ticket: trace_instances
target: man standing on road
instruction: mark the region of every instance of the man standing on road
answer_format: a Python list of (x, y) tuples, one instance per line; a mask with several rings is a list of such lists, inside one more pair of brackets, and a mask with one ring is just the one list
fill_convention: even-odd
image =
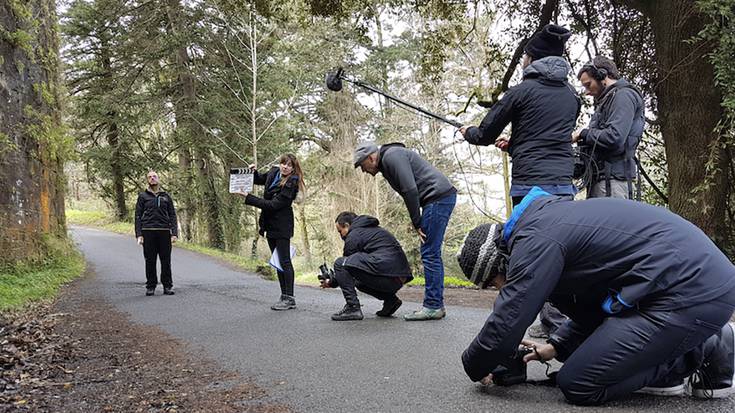
[(147, 175), (148, 188), (138, 195), (135, 213), (135, 232), (138, 244), (143, 246), (146, 276), (146, 296), (153, 296), (158, 283), (157, 270), (157, 261), (160, 256), (161, 268), (161, 281), (164, 295), (174, 295), (171, 268), (171, 256), (172, 244), (178, 240), (178, 225), (174, 203), (170, 195), (161, 190), (158, 174), (154, 171), (150, 171)]
[(403, 144), (395, 143), (379, 146), (371, 142), (362, 142), (356, 149), (354, 155), (354, 166), (373, 176), (380, 172), (394, 190), (402, 196), (409, 213), (412, 224), (421, 242), (420, 250), (424, 269), (425, 283), (425, 294), (422, 309), (403, 316), (406, 321), (438, 320), (446, 316), (443, 302), (444, 270), (442, 255), (442, 245), (445, 231), (456, 202), (456, 190), (447, 177), (421, 157), (417, 152), (407, 149)]
[[(567, 81), (572, 66), (563, 58), (564, 46), (571, 34), (565, 27), (549, 24), (533, 35), (525, 47), (523, 62), (523, 79), (521, 83), (509, 89), (504, 95), (490, 110), (478, 127), (464, 127), (460, 130), (469, 144), (486, 146), (494, 143), (496, 147), (508, 152), (512, 159), (512, 183), (510, 193), (515, 207), (533, 186), (537, 186), (552, 194), (572, 197), (578, 192), (572, 181), (574, 166), (573, 150), (569, 137), (574, 129), (582, 104), (573, 88)], [(531, 328), (529, 334), (535, 337), (548, 336), (564, 319), (556, 308), (548, 304), (543, 307), (540, 316), (541, 324)], [(500, 136), (509, 123), (513, 124), (510, 140)]]
[[(478, 127), (470, 126), (459, 129), (469, 144), (487, 146), (493, 144), (510, 155), (512, 159), (512, 177), (511, 196), (515, 207), (533, 186), (538, 186), (551, 194), (573, 196), (577, 191), (572, 182), (574, 163), (572, 147), (569, 138), (574, 128), (582, 104), (567, 79), (572, 67), (563, 57), (564, 45), (572, 32), (560, 26), (549, 24), (532, 36), (525, 48), (523, 62), (523, 79), (521, 83), (509, 89), (504, 95), (490, 110)], [(512, 124), (510, 140), (500, 136), (508, 124)]]
[(460, 266), (467, 277), (483, 289), (492, 284), (501, 290), (494, 307), (482, 330), (461, 356), (465, 371), (473, 381), (489, 382), (495, 369), (515, 353), (528, 327), (545, 301), (550, 299), (569, 319), (549, 338), (548, 344), (522, 343), (536, 350), (525, 356), (524, 361), (556, 359), (564, 363), (556, 377), (556, 382), (569, 402), (582, 405), (594, 405), (624, 397), (635, 391), (660, 395), (682, 395), (685, 388), (684, 379), (692, 375), (692, 392), (695, 397), (723, 397), (735, 393), (735, 336), (732, 323), (727, 324), (735, 309), (735, 267), (702, 231), (689, 222), (663, 208), (611, 198), (569, 201), (534, 188), (515, 209), (506, 224), (484, 224), (468, 234), (458, 256)]
[(376, 313), (379, 317), (389, 317), (396, 312), (403, 302), (395, 294), (403, 285), (413, 279), (407, 258), (398, 240), (388, 231), (380, 227), (378, 219), (367, 215), (358, 216), (352, 212), (346, 211), (340, 213), (335, 220), (336, 228), (344, 242), (343, 256), (334, 261), (334, 276), (320, 281), (322, 288), (341, 288), (346, 304), (342, 310), (332, 315), (331, 319), (336, 321), (363, 320), (363, 315), (357, 295), (356, 288), (365, 293), (383, 301), (383, 308)]
[(600, 197), (633, 198), (633, 180), (636, 174), (635, 153), (645, 127), (644, 104), (641, 92), (620, 75), (614, 62), (602, 56), (597, 56), (579, 71), (578, 76), (588, 95), (593, 96), (595, 103), (595, 110), (588, 127), (572, 134), (572, 141), (584, 148), (591, 159), (590, 167), (593, 167), (587, 189), (587, 198)]

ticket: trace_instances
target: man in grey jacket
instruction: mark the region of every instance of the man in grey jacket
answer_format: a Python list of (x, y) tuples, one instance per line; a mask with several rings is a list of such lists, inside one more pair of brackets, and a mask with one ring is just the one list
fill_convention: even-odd
[(446, 314), (443, 301), (444, 271), (441, 250), (444, 236), (449, 219), (456, 203), (456, 190), (447, 177), (431, 165), (416, 152), (408, 149), (403, 144), (395, 143), (379, 146), (372, 142), (362, 142), (356, 149), (354, 155), (354, 166), (374, 176), (380, 171), (394, 190), (402, 196), (408, 210), (412, 224), (420, 239), (421, 245), (420, 251), (424, 268), (425, 284), (425, 294), (422, 309), (403, 317), (408, 321), (435, 320), (443, 318)]
[(602, 56), (598, 56), (579, 70), (578, 77), (587, 92), (595, 101), (595, 110), (588, 127), (572, 134), (572, 141), (584, 148), (584, 153), (592, 159), (588, 167), (593, 169), (588, 172), (590, 179), (587, 189), (587, 198), (608, 197), (633, 199), (633, 180), (636, 174), (634, 156), (645, 127), (644, 102), (640, 91), (621, 77), (614, 62)]

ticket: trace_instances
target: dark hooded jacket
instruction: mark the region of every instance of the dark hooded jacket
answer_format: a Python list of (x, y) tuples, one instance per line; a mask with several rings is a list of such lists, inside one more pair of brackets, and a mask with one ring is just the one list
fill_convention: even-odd
[(641, 93), (625, 79), (620, 79), (605, 89), (599, 98), (588, 128), (581, 131), (579, 144), (585, 145), (591, 153), (599, 174), (593, 178), (599, 180), (604, 177), (606, 167), (610, 168), (610, 177), (620, 180), (632, 180), (635, 176), (636, 165), (633, 158), (645, 127), (644, 104)]
[(262, 210), (259, 219), (259, 233), (273, 239), (294, 237), (294, 219), (292, 203), (296, 198), (298, 191), (298, 176), (291, 176), (284, 185), (280, 187), (280, 176), (278, 167), (272, 167), (267, 174), (262, 174), (255, 171), (254, 176), (254, 184), (266, 186), (262, 199), (249, 193), (245, 200), (245, 204), (257, 207)]
[(344, 242), (343, 256), (346, 257), (343, 266), (355, 268), (376, 275), (390, 277), (405, 277), (407, 282), (412, 279), (411, 270), (406, 256), (399, 242), (390, 232), (380, 227), (378, 219), (367, 215), (359, 215), (353, 221)]
[(735, 288), (735, 268), (730, 261), (700, 229), (682, 218), (662, 208), (621, 199), (599, 198), (582, 201), (566, 201), (558, 197), (542, 196), (532, 201), (521, 213), (514, 225), (508, 226), (514, 219), (513, 215), (504, 229), (510, 235), (499, 244), (510, 252), (506, 285), (501, 289), (493, 310), (482, 329), (463, 354), (462, 359), (467, 374), (474, 382), (482, 379), (516, 350), (527, 328), (533, 322), (547, 298), (570, 319), (550, 337), (561, 361), (565, 361), (573, 348), (595, 330), (606, 317), (625, 316), (627, 311), (663, 311), (680, 309), (711, 301)]
[(493, 144), (508, 124), (512, 122), (512, 128), (508, 151), (512, 159), (512, 184), (517, 185), (571, 185), (574, 165), (571, 137), (582, 104), (574, 90), (567, 82), (567, 77), (571, 69), (568, 63), (561, 57), (551, 56), (533, 62), (524, 69), (523, 82), (509, 89), (490, 110), (478, 127), (468, 127), (464, 138), (471, 144), (487, 146)]
[(421, 208), (446, 196), (456, 193), (456, 190), (448, 178), (414, 151), (407, 149), (402, 143), (393, 143), (380, 146), (378, 169), (394, 190), (403, 198), (409, 213), (414, 228), (419, 228), (421, 221)]
[(174, 203), (170, 195), (163, 191), (154, 193), (147, 189), (138, 195), (135, 212), (135, 233), (136, 237), (142, 236), (142, 230), (169, 230), (172, 236), (178, 236), (178, 223)]

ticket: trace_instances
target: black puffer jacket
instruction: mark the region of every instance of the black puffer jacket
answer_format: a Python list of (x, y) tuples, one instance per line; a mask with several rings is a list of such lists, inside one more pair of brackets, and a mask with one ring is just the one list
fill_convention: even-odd
[(509, 89), (498, 103), (494, 105), (478, 127), (468, 127), (464, 137), (469, 143), (483, 146), (492, 145), (508, 124), (512, 122), (512, 129), (508, 151), (512, 159), (512, 183), (516, 185), (568, 185), (572, 183), (573, 165), (573, 157), (571, 137), (580, 108), (581, 103), (575, 92), (566, 80), (571, 68), (565, 60), (559, 57), (551, 56), (533, 62), (524, 69), (524, 79), (520, 84)]
[(273, 182), (280, 176), (278, 167), (274, 167), (269, 170), (267, 174), (261, 174), (255, 171), (254, 178), (254, 184), (265, 186), (265, 190), (262, 198), (248, 194), (245, 200), (246, 204), (257, 207), (262, 210), (259, 220), (259, 233), (269, 238), (289, 238), (293, 237), (294, 231), (294, 218), (292, 204), (296, 197), (298, 192), (298, 176), (291, 176), (282, 188), (278, 182)]
[(343, 265), (359, 269), (375, 275), (391, 277), (407, 277), (406, 283), (413, 279), (407, 258), (399, 242), (390, 232), (380, 227), (378, 219), (367, 215), (361, 215), (355, 218), (346, 237), (343, 252), (345, 259)]
[(148, 189), (139, 194), (136, 204), (135, 217), (135, 233), (136, 237), (142, 236), (142, 230), (169, 230), (172, 236), (178, 236), (178, 226), (176, 213), (174, 203), (170, 195), (163, 191), (154, 194)]

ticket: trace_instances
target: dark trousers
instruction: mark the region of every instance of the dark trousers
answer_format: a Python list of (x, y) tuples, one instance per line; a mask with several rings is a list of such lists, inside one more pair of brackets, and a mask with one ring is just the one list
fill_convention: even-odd
[(396, 298), (396, 292), (403, 286), (403, 282), (399, 278), (376, 275), (356, 268), (347, 267), (342, 264), (346, 258), (342, 257), (335, 260), (334, 271), (334, 277), (342, 291), (345, 300), (348, 305), (360, 306), (356, 290), (357, 289), (382, 301), (391, 300)]
[(283, 271), (277, 271), (278, 278), (282, 295), (294, 297), (294, 271), (291, 259), (290, 246), (290, 240), (286, 238), (267, 238), (267, 241), (272, 254), (273, 250), (277, 250), (280, 261), (280, 264)]
[(557, 383), (567, 399), (573, 404), (588, 405), (599, 404), (628, 395), (637, 390), (656, 383), (683, 380), (701, 366), (705, 358), (717, 349), (722, 352), (721, 332), (735, 310), (735, 289), (716, 300), (684, 309), (668, 311), (641, 310), (634, 308), (604, 319), (600, 325), (572, 352), (557, 375)]
[(146, 288), (154, 288), (158, 285), (157, 270), (157, 261), (160, 256), (161, 268), (161, 282), (165, 288), (172, 288), (171, 255), (172, 246), (171, 241), (171, 233), (167, 230), (143, 230), (142, 235), (144, 239), (143, 246), (143, 252), (145, 260), (146, 280)]

